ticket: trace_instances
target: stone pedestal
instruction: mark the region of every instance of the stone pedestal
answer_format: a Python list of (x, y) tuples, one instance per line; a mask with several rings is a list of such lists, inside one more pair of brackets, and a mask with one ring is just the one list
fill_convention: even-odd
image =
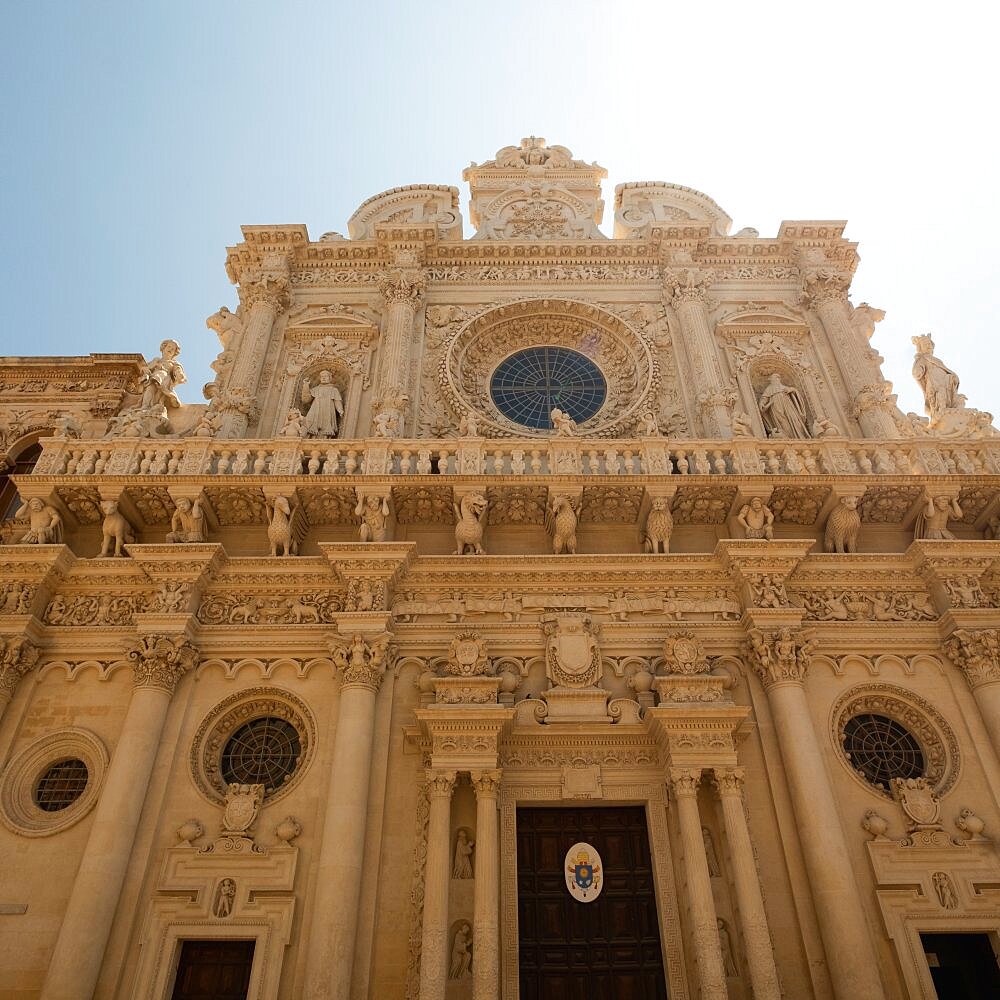
[(546, 724), (573, 723), (610, 723), (611, 719), (608, 713), (609, 692), (596, 687), (577, 688), (555, 687), (541, 693), (548, 708)]

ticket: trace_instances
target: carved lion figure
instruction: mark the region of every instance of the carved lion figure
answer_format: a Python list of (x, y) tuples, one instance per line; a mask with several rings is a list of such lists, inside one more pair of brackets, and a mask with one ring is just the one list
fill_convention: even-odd
[(843, 496), (828, 517), (824, 537), (824, 547), (826, 552), (847, 553), (856, 553), (858, 536), (861, 526), (861, 517), (857, 510), (859, 496)]
[[(99, 557), (113, 556), (118, 557), (122, 555), (122, 546), (135, 541), (134, 531), (124, 516), (119, 512), (117, 501), (107, 500), (101, 503), (101, 508), (105, 516), (102, 525), (103, 539)], [(112, 553), (112, 543), (115, 549)]]
[(673, 528), (673, 520), (667, 498), (659, 497), (653, 499), (651, 509), (647, 518), (644, 534), (644, 551), (655, 554), (661, 551), (665, 554), (669, 552), (669, 543)]
[(455, 529), (456, 555), (473, 554), (485, 554), (483, 543), (484, 523), (488, 505), (486, 498), (480, 494), (467, 494), (454, 507), (457, 520)]

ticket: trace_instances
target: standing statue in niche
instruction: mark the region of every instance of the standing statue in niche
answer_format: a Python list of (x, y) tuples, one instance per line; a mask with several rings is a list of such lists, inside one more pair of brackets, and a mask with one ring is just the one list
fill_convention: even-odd
[(470, 951), (471, 937), (471, 929), (469, 923), (463, 923), (456, 931), (452, 949), (449, 973), (449, 979), (456, 980), (471, 975), (471, 964), (472, 956)]
[(959, 379), (956, 373), (950, 369), (934, 355), (934, 343), (930, 334), (911, 338), (912, 342), (917, 350), (912, 369), (912, 374), (922, 389), (925, 401), (925, 411), (932, 421), (940, 417), (945, 411), (964, 406), (964, 398), (958, 394)]
[(458, 830), (454, 856), (452, 877), (456, 879), (469, 879), (473, 878), (472, 856), (474, 847), (474, 841), (470, 840), (465, 829)]
[(331, 371), (324, 370), (319, 373), (319, 381), (310, 388), (308, 380), (303, 382), (301, 393), (301, 401), (303, 405), (310, 404), (304, 420), (304, 432), (306, 437), (333, 438), (337, 436), (340, 418), (344, 416), (344, 406), (340, 391), (333, 383)]
[(759, 406), (765, 428), (770, 437), (809, 439), (810, 435), (807, 424), (807, 415), (802, 396), (798, 389), (783, 384), (779, 373), (772, 373), (760, 395)]

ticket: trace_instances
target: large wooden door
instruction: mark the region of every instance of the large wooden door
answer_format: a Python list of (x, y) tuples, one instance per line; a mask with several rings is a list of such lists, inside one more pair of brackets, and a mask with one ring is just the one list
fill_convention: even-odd
[[(520, 808), (517, 813), (519, 971), (521, 1000), (665, 1000), (666, 991), (645, 811), (642, 807), (616, 808)], [(592, 844), (601, 855), (604, 869), (604, 887), (598, 899), (587, 903), (577, 902), (566, 889), (564, 862), (568, 848), (580, 841)]]
[(172, 1000), (246, 1000), (249, 985), (255, 942), (243, 940), (211, 940), (197, 941), (189, 940), (183, 942)]

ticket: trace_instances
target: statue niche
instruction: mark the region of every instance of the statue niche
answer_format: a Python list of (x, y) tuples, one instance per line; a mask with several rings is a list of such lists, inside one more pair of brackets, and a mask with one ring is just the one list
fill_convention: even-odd
[(345, 399), (347, 392), (347, 381), (342, 370), (337, 365), (321, 362), (305, 372), (300, 381), (293, 400), (280, 418), (278, 433), (281, 437), (327, 439), (341, 437), (344, 431)]
[(814, 436), (812, 430), (817, 410), (814, 394), (801, 384), (803, 380), (790, 373), (785, 366), (777, 367), (772, 365), (751, 373), (751, 388), (765, 435), (770, 438), (793, 439), (808, 439)]

